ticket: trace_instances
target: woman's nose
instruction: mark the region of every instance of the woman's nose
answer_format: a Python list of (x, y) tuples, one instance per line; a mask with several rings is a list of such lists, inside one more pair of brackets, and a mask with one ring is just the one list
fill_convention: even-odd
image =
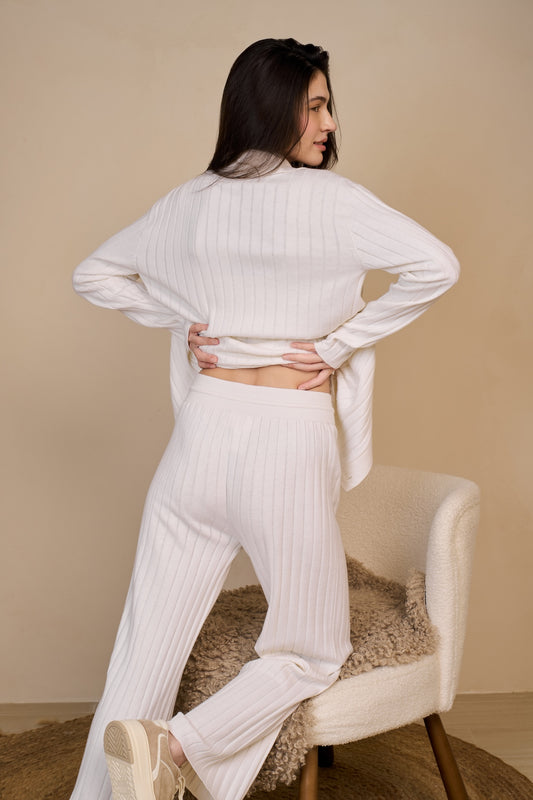
[(333, 118), (329, 112), (327, 112), (323, 125), (323, 130), (329, 132), (334, 132), (337, 127), (335, 122)]

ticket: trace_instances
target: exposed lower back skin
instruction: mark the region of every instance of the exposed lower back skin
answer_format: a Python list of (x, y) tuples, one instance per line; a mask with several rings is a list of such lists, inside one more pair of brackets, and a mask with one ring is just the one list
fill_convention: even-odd
[[(311, 380), (317, 376), (319, 372), (308, 372), (277, 365), (263, 367), (239, 369), (212, 368), (201, 370), (201, 374), (220, 379), (252, 385), (281, 388), (296, 389), (301, 385)], [(330, 392), (330, 379), (319, 386), (308, 391), (315, 391)]]

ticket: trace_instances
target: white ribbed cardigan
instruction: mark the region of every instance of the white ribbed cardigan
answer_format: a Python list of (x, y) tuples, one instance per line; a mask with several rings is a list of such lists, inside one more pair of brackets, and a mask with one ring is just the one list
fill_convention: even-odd
[[(172, 334), (171, 357), (171, 389), (174, 408), (177, 412), (199, 367), (187, 347), (188, 328), (194, 322), (209, 323), (206, 335), (220, 338), (220, 346), (203, 348), (218, 355), (218, 367), (233, 368), (287, 363), (280, 356), (290, 351), (290, 341), (311, 340), (324, 361), (336, 368), (335, 396), (344, 489), (350, 489), (364, 479), (372, 464), (371, 415), (375, 343), (415, 319), (458, 279), (459, 265), (451, 250), (418, 224), (384, 204), (369, 191), (330, 171), (292, 167), (285, 161), (274, 172), (245, 180), (219, 178), (208, 171), (175, 189), (158, 201), (145, 216), (108, 240), (76, 268), (73, 281), (75, 290), (96, 305), (117, 309), (143, 325), (169, 328)], [(367, 270), (382, 269), (399, 276), (382, 297), (365, 305), (360, 294)]]

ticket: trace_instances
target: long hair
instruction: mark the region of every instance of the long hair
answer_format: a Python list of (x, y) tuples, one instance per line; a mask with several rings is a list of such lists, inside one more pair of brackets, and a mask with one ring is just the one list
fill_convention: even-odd
[[(307, 112), (307, 93), (310, 80), (318, 70), (325, 76), (330, 96), (328, 112), (335, 113), (329, 73), (329, 54), (320, 47), (312, 44), (303, 45), (292, 39), (263, 39), (251, 45), (240, 54), (232, 66), (225, 85), (222, 97), (218, 138), (214, 154), (208, 169), (224, 177), (245, 178), (271, 171), (285, 159), (297, 144), (302, 134), (302, 118)], [(332, 167), (337, 162), (337, 147), (334, 133), (329, 133), (322, 161), (316, 168), (323, 169)], [(256, 151), (253, 165), (245, 163), (240, 157), (249, 150)]]

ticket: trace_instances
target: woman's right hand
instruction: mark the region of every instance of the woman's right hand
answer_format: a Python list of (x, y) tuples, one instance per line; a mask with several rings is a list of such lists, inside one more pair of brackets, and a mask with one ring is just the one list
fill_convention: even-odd
[(200, 369), (207, 369), (215, 367), (218, 360), (216, 356), (211, 354), (206, 353), (201, 350), (201, 345), (215, 345), (219, 344), (219, 339), (200, 336), (200, 332), (208, 328), (208, 324), (199, 323), (195, 323), (190, 326), (188, 334), (188, 345), (191, 351), (196, 358)]

